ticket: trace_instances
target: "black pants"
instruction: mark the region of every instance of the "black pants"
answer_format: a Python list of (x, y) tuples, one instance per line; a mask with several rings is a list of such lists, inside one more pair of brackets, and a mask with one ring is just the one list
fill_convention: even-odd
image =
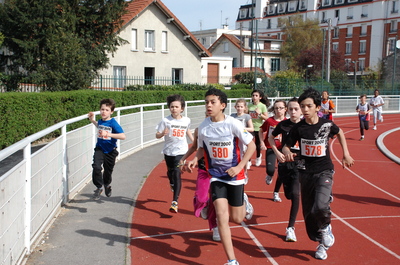
[(363, 116), (359, 116), (359, 121), (360, 133), (363, 137), (364, 133), (364, 129), (367, 130), (369, 129), (369, 121), (365, 120), (365, 115)]
[[(101, 148), (97, 147), (94, 150), (93, 162), (92, 167), (93, 168), (92, 177), (93, 184), (98, 188), (102, 188), (103, 186), (107, 186), (111, 184), (112, 180), (112, 174), (115, 164), (116, 158), (119, 153), (116, 149), (109, 153), (104, 153)], [(102, 167), (104, 167), (104, 171), (102, 174)]]
[(321, 234), (318, 229), (324, 228), (331, 223), (331, 212), (330, 208), (334, 170), (325, 170), (316, 174), (311, 174), (300, 170), (301, 197), (302, 201), (303, 214), (307, 233), (310, 239), (314, 241), (321, 241)]
[[(271, 148), (268, 148), (265, 153), (266, 169), (266, 174), (272, 177), (274, 176), (277, 160), (276, 156), (274, 152)], [(279, 172), (275, 182), (274, 192), (279, 192), (282, 183)]]
[(299, 208), (300, 198), (300, 191), (299, 172), (296, 161), (293, 162), (279, 163), (278, 166), (278, 174), (280, 178), (284, 188), (284, 193), (286, 198), (291, 201), (291, 206), (290, 210), (288, 227), (294, 227)]
[(256, 156), (257, 158), (260, 157), (261, 153), (261, 148), (260, 144), (261, 144), (259, 137), (259, 131), (254, 131), (250, 133), (253, 135), (253, 136), (255, 140), (256, 150)]
[(164, 155), (164, 158), (166, 162), (167, 168), (167, 175), (171, 186), (172, 184), (174, 188), (173, 199), (173, 201), (178, 201), (181, 190), (181, 185), (182, 187), (181, 180), (181, 172), (179, 166), (178, 168), (179, 162), (183, 156), (183, 155), (174, 156), (170, 156)]

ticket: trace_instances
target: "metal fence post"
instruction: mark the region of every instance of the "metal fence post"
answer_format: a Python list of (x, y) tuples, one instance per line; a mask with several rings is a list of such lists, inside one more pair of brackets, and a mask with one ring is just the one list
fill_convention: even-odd
[(28, 143), (24, 148), (24, 159), (26, 162), (25, 186), (25, 210), (24, 231), (25, 235), (24, 240), (25, 248), (27, 249), (27, 253), (30, 253), (31, 245), (30, 239), (31, 231), (31, 223), (32, 207), (32, 203), (31, 198), (32, 194), (31, 189), (32, 189), (31, 184), (31, 174), (32, 170), (31, 155), (31, 143)]
[(63, 164), (62, 168), (63, 184), (63, 204), (67, 204), (68, 200), (69, 189), (68, 185), (67, 170), (67, 163), (68, 165), (67, 156), (67, 125), (64, 125), (61, 129), (62, 133), (62, 137), (63, 155)]

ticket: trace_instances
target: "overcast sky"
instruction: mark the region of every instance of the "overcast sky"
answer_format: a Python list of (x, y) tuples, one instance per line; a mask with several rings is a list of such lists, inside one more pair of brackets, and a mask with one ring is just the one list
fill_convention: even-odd
[(228, 24), (230, 29), (235, 29), (235, 24), (240, 6), (248, 4), (252, 2), (252, 0), (161, 0), (174, 14), (190, 31), (196, 31), (201, 29), (205, 30), (206, 29), (222, 28), (222, 24)]

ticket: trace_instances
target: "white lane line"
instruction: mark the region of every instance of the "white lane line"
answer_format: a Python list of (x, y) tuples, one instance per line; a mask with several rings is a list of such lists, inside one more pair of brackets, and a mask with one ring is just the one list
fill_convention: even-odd
[(243, 222), (242, 221), (242, 226), (247, 233), (253, 241), (258, 247), (264, 255), (268, 258), (269, 262), (274, 265), (278, 265), (278, 264), (265, 248), (262, 245), (259, 241), (250, 230), (247, 225)]

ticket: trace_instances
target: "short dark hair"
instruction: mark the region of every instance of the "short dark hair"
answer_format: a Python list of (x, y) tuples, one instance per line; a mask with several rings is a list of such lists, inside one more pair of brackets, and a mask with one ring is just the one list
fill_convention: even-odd
[(321, 106), (321, 96), (320, 92), (311, 87), (307, 88), (309, 89), (304, 90), (304, 92), (299, 96), (298, 101), (299, 104), (304, 100), (307, 98), (311, 98), (313, 100), (317, 107), (320, 106)]
[(215, 88), (211, 88), (205, 93), (205, 97), (212, 95), (218, 96), (221, 103), (221, 104), (225, 103), (225, 108), (223, 109), (223, 113), (226, 107), (228, 102), (227, 95), (221, 90)]
[(185, 101), (183, 96), (178, 94), (174, 94), (167, 97), (167, 105), (169, 109), (171, 103), (175, 101), (179, 101), (181, 102), (181, 106), (183, 110), (185, 107)]
[(287, 107), (289, 104), (289, 103), (293, 102), (297, 102), (298, 104), (298, 98), (296, 97), (291, 98), (287, 103)]
[(103, 104), (104, 104), (109, 107), (110, 107), (111, 111), (114, 111), (116, 103), (115, 102), (113, 99), (105, 98), (107, 99), (102, 99), (100, 102), (100, 109)]

